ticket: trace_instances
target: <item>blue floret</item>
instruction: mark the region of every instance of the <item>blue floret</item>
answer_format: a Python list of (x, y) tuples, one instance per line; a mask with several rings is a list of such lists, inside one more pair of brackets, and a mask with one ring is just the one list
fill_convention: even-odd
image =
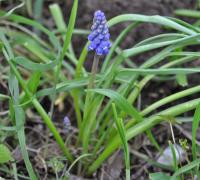
[(102, 11), (99, 10), (94, 13), (94, 15), (93, 24), (91, 28), (92, 31), (91, 32), (89, 36), (88, 37), (88, 41), (89, 39), (90, 43), (88, 47), (88, 51), (92, 51), (92, 50), (96, 51), (96, 54), (99, 55), (105, 55), (109, 53), (109, 50), (111, 46), (111, 44), (109, 40), (110, 38), (110, 36), (107, 24), (106, 25), (106, 21), (107, 23), (105, 15)]

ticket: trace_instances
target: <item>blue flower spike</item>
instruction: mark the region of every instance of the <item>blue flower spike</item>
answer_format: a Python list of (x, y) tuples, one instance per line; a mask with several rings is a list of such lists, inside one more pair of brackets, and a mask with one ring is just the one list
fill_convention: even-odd
[(88, 51), (95, 51), (97, 55), (107, 55), (111, 46), (111, 44), (109, 40), (110, 39), (110, 35), (109, 32), (105, 15), (102, 11), (99, 10), (94, 13), (94, 15), (93, 24), (91, 28), (92, 31), (91, 32), (89, 36), (88, 37), (88, 41), (89, 39), (90, 43), (88, 47)]

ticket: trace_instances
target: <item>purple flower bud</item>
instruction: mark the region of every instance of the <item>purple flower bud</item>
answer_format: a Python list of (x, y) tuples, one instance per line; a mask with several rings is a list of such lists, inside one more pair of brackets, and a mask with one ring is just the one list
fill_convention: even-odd
[(108, 54), (109, 50), (109, 48), (108, 47), (104, 47), (103, 50), (103, 54)]
[(93, 41), (88, 47), (88, 50), (95, 50), (97, 46)]
[(109, 53), (109, 50), (111, 46), (111, 44), (109, 40), (110, 38), (110, 36), (107, 24), (106, 25), (106, 21), (107, 23), (105, 15), (102, 11), (99, 10), (94, 13), (94, 15), (93, 24), (91, 28), (92, 31), (88, 37), (88, 39), (90, 42), (89, 46), (88, 47), (88, 51), (95, 50), (98, 56), (99, 55), (105, 55)]
[(110, 34), (108, 32), (104, 37), (105, 42), (106, 41), (109, 40), (110, 36)]
[(98, 38), (101, 40), (105, 38), (105, 36), (101, 34), (100, 34), (99, 33)]
[(97, 55), (103, 55), (103, 49), (99, 46), (96, 50)]
[(100, 42), (100, 39), (96, 38), (92, 41), (97, 45), (100, 44), (101, 40)]
[(94, 14), (94, 17), (100, 16), (105, 14), (100, 10), (97, 10)]
[(94, 34), (91, 33), (88, 37), (88, 40), (91, 41), (94, 39)]
[(69, 118), (67, 117), (69, 116), (65, 116), (63, 121), (64, 129), (67, 133), (68, 132), (71, 126), (71, 123)]

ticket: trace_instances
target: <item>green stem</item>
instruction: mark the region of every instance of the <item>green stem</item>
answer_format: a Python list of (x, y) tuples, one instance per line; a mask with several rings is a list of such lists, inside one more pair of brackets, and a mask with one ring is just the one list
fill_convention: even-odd
[(91, 73), (91, 78), (88, 85), (88, 89), (90, 89), (94, 87), (94, 83), (96, 75), (97, 70), (98, 68), (99, 60), (99, 56), (95, 54), (93, 63)]
[[(200, 101), (200, 99), (195, 99), (179, 105), (175, 106), (172, 107), (158, 113), (141, 122), (130, 128), (126, 131), (127, 139), (129, 140), (134, 137), (138, 135), (163, 121), (163, 119), (159, 118), (159, 115), (165, 115), (176, 116), (188, 111), (193, 110), (197, 105)], [(88, 173), (91, 174), (97, 169), (99, 168), (99, 167), (103, 162), (105, 160), (109, 157), (109, 155), (113, 153), (121, 144), (121, 142), (119, 136), (115, 136), (115, 137), (108, 145), (103, 152), (99, 156), (91, 165), (89, 168)]]
[[(87, 153), (89, 144), (89, 137), (93, 124), (92, 119), (93, 121), (93, 116), (91, 119), (90, 116), (91, 104), (92, 96), (93, 96), (92, 92), (88, 91), (87, 92), (86, 97), (84, 110), (83, 125), (81, 129), (80, 135), (80, 139), (81, 137), (83, 142), (83, 147), (84, 153)], [(99, 56), (95, 54), (93, 63), (91, 72), (91, 76), (89, 81), (88, 88), (86, 89), (90, 89), (94, 87), (95, 80), (96, 74), (98, 68), (99, 60), (100, 57)], [(84, 136), (83, 134), (84, 132)]]
[(30, 99), (32, 99), (33, 98), (32, 104), (33, 104), (35, 108), (43, 119), (46, 124), (54, 136), (57, 142), (64, 154), (71, 163), (73, 161), (73, 157), (69, 151), (66, 147), (64, 142), (56, 128), (46, 112), (36, 98), (35, 97), (34, 99), (33, 96), (28, 89), (27, 90), (26, 84), (23, 80), (12, 61), (7, 60), (16, 77), (20, 84), (22, 88)]

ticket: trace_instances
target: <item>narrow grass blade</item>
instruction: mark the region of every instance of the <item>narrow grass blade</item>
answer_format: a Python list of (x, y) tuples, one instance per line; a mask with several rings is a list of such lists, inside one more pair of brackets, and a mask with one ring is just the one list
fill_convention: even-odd
[(108, 89), (89, 89), (91, 90), (87, 90), (93, 92), (100, 94), (101, 94), (110, 98), (115, 102), (118, 107), (126, 113), (130, 115), (131, 116), (137, 120), (135, 121), (139, 121), (138, 122), (142, 120), (142, 117), (136, 109), (129, 103), (128, 102), (125, 98), (118, 93), (112, 90)]
[(33, 7), (34, 9), (33, 8), (34, 17), (35, 19), (40, 21), (41, 15), (42, 17), (42, 12), (43, 8), (44, 0), (35, 0)]
[(190, 88), (187, 89), (171, 95), (160, 100), (156, 102), (151, 105), (150, 105), (141, 112), (142, 115), (145, 116), (147, 115), (154, 110), (155, 110), (164, 105), (170, 102), (174, 102), (173, 101), (193, 94), (196, 93), (200, 92), (200, 85)]
[(86, 44), (81, 52), (81, 54), (79, 58), (78, 62), (76, 66), (75, 78), (77, 79), (82, 77), (84, 74), (82, 73), (84, 73), (83, 69), (84, 71), (84, 67), (83, 66), (86, 59), (88, 53), (88, 49), (87, 48), (89, 44), (90, 43), (86, 43)]
[(108, 55), (107, 55), (105, 60), (101, 69), (101, 72), (105, 72), (106, 68), (108, 68), (108, 65), (111, 58), (114, 53), (114, 52), (119, 45), (130, 31), (136, 27), (138, 27), (136, 26), (140, 23), (134, 23), (130, 24), (127, 28), (123, 30), (117, 38), (112, 45)]
[(141, 41), (134, 46), (137, 47), (149, 44), (162, 42), (170, 40), (174, 40), (179, 39), (185, 37), (186, 37), (186, 35), (177, 33), (166, 33), (164, 34), (160, 34), (146, 39)]
[[(41, 76), (41, 72), (34, 72), (29, 79), (27, 83), (27, 87), (29, 90), (33, 95), (34, 96), (36, 92), (39, 85)], [(32, 101), (32, 99), (30, 99), (25, 93), (21, 95), (20, 100), (21, 105), (23, 104), (27, 104), (27, 102), (30, 101)], [(27, 105), (25, 105), (27, 106), (23, 108), (25, 109), (29, 106)], [(31, 105), (31, 102), (30, 103)]]
[(23, 2), (13, 8), (7, 12), (6, 11), (6, 15), (5, 13), (4, 15), (0, 17), (0, 19), (5, 18), (11, 15), (15, 10), (20, 8), (24, 6), (25, 2)]
[(24, 57), (16, 57), (13, 61), (23, 67), (29, 70), (36, 71), (46, 71), (51, 70), (57, 65), (57, 61), (54, 60), (54, 61), (44, 64), (40, 63), (35, 63)]
[[(57, 84), (56, 88), (56, 92), (70, 91), (74, 89), (83, 87), (87, 85), (88, 83), (88, 78), (80, 78), (82, 79), (74, 80), (70, 80)], [(37, 97), (41, 97), (45, 96), (50, 95), (54, 92), (54, 88), (48, 88), (46, 89), (40, 90), (36, 93)]]
[(11, 98), (10, 97), (6, 95), (2, 94), (0, 94), (0, 101), (6, 100)]
[(194, 18), (198, 18), (199, 20), (200, 16), (200, 12), (196, 10), (182, 9), (177, 9), (179, 10), (175, 10), (175, 14), (179, 16), (190, 17)]
[(146, 69), (140, 68), (136, 69), (132, 68), (125, 68), (118, 71), (117, 75), (119, 76), (123, 76), (130, 77), (131, 75), (135, 75), (136, 74), (145, 76), (148, 75), (153, 75), (151, 74), (158, 75), (172, 75), (183, 74), (187, 74), (200, 73), (200, 68), (196, 67), (198, 68), (167, 68), (151, 69)]
[[(60, 45), (57, 39), (53, 33), (39, 23), (33, 20), (26, 18), (25, 17), (13, 14), (12, 14), (7, 17), (10, 20), (15, 21), (13, 22), (24, 24), (29, 25), (40, 30), (44, 33), (49, 37), (49, 39), (54, 46), (55, 49), (60, 49)], [(4, 11), (0, 11), (0, 16), (6, 15)]]
[(194, 118), (192, 124), (192, 150), (193, 160), (196, 160), (197, 156), (196, 141), (197, 130), (199, 126), (200, 116), (200, 105), (199, 103), (195, 111)]
[(60, 73), (62, 65), (64, 60), (65, 54), (70, 46), (71, 41), (75, 25), (76, 17), (78, 6), (78, 0), (74, 0), (73, 5), (70, 16), (68, 26), (67, 33), (66, 31), (63, 47), (60, 54), (58, 58), (58, 64), (55, 73), (54, 90), (52, 97), (52, 100), (50, 110), (50, 118), (53, 114), (54, 110), (54, 105), (56, 97), (56, 86), (59, 80)]
[(23, 110), (19, 105), (19, 91), (18, 82), (12, 71), (11, 72), (9, 80), (9, 87), (12, 98), (13, 103), (13, 107), (15, 116), (14, 115), (17, 130), (17, 134), (19, 142), (20, 148), (26, 167), (26, 168), (31, 179), (36, 180), (37, 180), (37, 178), (32, 166), (31, 161), (30, 163), (29, 157), (26, 146), (26, 141), (24, 129), (25, 115)]
[(128, 21), (144, 22), (149, 23), (154, 23), (175, 29), (179, 31), (183, 32), (187, 34), (196, 34), (196, 33), (188, 28), (177, 23), (165, 17), (164, 17), (157, 15), (150, 16), (135, 14), (123, 14), (125, 15), (120, 15), (115, 17), (108, 21), (108, 25), (111, 26), (112, 26), (121, 22)]
[(154, 173), (150, 173), (149, 176), (150, 180), (162, 180), (160, 179), (165, 180), (170, 180), (170, 176), (169, 176), (166, 174), (162, 172), (158, 172)]
[[(176, 151), (174, 146), (176, 146), (176, 144), (173, 145), (171, 142), (172, 141), (167, 142), (169, 143), (169, 146), (171, 150), (173, 158), (173, 166), (175, 171), (179, 170), (178, 169), (178, 164), (176, 155)], [(181, 158), (180, 156), (179, 158)]]
[(192, 163), (189, 163), (186, 165), (178, 169), (173, 175), (170, 179), (171, 180), (176, 180), (176, 177), (187, 172), (188, 171), (198, 166), (199, 166), (200, 163), (200, 159), (195, 159), (197, 160), (190, 162)]
[[(192, 154), (193, 160), (194, 162), (197, 158), (197, 148), (196, 141), (197, 131), (199, 126), (200, 118), (200, 103), (199, 103), (195, 111), (194, 116), (192, 123)], [(198, 165), (195, 170), (196, 170), (196, 174), (198, 175), (198, 179), (200, 177), (199, 170), (199, 165)]]
[[(199, 34), (194, 34), (196, 35), (193, 35), (177, 39), (173, 40), (169, 40), (155, 43), (147, 44), (140, 46), (135, 47), (135, 46), (129, 49), (123, 50), (122, 55), (126, 58), (132, 56), (138, 55), (138, 54), (152, 50), (159, 48), (165, 47), (171, 45), (181, 43), (185, 41), (191, 40), (192, 39), (196, 37), (199, 37)], [(195, 39), (194, 41), (196, 41)]]
[[(200, 99), (194, 99), (196, 100), (189, 101), (185, 103), (175, 106), (160, 112), (154, 115), (132, 127), (128, 129), (126, 134), (128, 139), (130, 139), (145, 131), (154, 126), (158, 124), (163, 120), (159, 118), (159, 115), (166, 115), (168, 114), (172, 116), (176, 116), (188, 111), (192, 110), (192, 109), (196, 108), (197, 104), (199, 103)], [(91, 173), (95, 171), (102, 163), (115, 149), (119, 147), (121, 143), (119, 137), (114, 137), (116, 138), (112, 140), (105, 149), (91, 165), (89, 168), (89, 173)]]
[(114, 103), (112, 103), (112, 107), (114, 115), (115, 122), (117, 127), (117, 130), (121, 139), (122, 145), (123, 145), (124, 153), (125, 160), (126, 170), (126, 180), (130, 180), (130, 158), (128, 144), (126, 136), (126, 131), (124, 126), (123, 121), (122, 119), (118, 117), (116, 108)]
[(62, 61), (66, 52), (69, 47), (71, 40), (75, 25), (77, 11), (78, 5), (78, 0), (74, 0), (73, 6), (71, 12), (71, 14), (69, 20), (68, 27), (65, 37), (65, 39), (61, 55), (60, 60), (61, 61)]
[[(61, 9), (59, 5), (55, 3), (56, 4), (53, 4), (49, 6), (50, 10), (55, 22), (58, 29), (59, 30), (63, 31), (64, 30), (66, 29), (66, 24), (65, 24)], [(75, 60), (77, 61), (76, 58), (75, 53), (74, 53), (71, 41), (70, 40), (69, 49), (70, 53)], [(76, 12), (72, 10), (72, 12), (70, 16), (70, 18), (75, 15), (76, 16), (75, 14)], [(67, 26), (72, 26), (73, 24), (71, 23)], [(67, 28), (67, 31), (65, 32), (67, 32), (69, 28)], [(64, 40), (64, 35), (63, 38)], [(73, 7), (74, 9), (74, 6)], [(68, 35), (69, 37), (69, 34)]]
[(8, 126), (4, 126), (0, 125), (0, 130), (3, 131), (16, 131), (16, 127), (14, 126), (10, 127)]

